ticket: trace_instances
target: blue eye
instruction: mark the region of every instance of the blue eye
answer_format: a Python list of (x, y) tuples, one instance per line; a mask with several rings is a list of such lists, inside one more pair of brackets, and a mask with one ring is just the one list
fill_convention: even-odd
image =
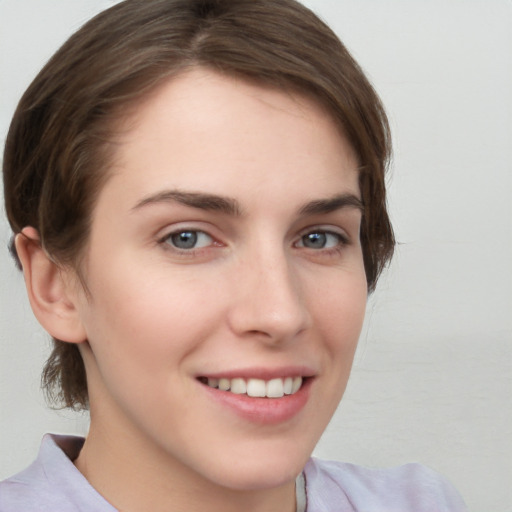
[(211, 236), (201, 231), (193, 230), (183, 230), (169, 234), (165, 239), (166, 243), (173, 246), (178, 249), (183, 250), (188, 250), (206, 247), (212, 244), (213, 240)]
[(303, 247), (311, 249), (327, 249), (336, 247), (340, 245), (344, 242), (343, 237), (337, 233), (321, 231), (314, 231), (302, 236), (297, 245), (300, 247)]

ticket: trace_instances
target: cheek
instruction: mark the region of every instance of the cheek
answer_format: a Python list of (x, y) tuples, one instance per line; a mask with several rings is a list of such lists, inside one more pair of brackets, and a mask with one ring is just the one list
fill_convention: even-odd
[(316, 326), (320, 331), (331, 357), (350, 367), (364, 319), (367, 299), (367, 286), (364, 271), (358, 271), (353, 273), (345, 274), (339, 279), (331, 279), (324, 288), (323, 293), (318, 293), (314, 302), (314, 321)]
[(158, 278), (149, 272), (125, 273), (119, 268), (96, 280), (97, 286), (91, 287), (92, 300), (87, 308), (86, 321), (93, 360), (90, 361), (92, 388), (100, 399), (94, 402), (106, 402), (106, 397), (112, 397), (115, 403), (129, 415), (139, 409), (150, 415), (165, 415), (164, 411), (157, 414), (159, 404), (163, 401), (174, 403), (173, 394), (178, 387), (185, 397), (190, 389), (182, 385), (182, 363), (201, 343), (212, 329), (212, 318), (208, 319), (204, 308), (209, 299), (205, 293), (198, 293), (197, 287), (188, 282)]
[(89, 307), (86, 321), (91, 346), (98, 356), (110, 353), (124, 353), (123, 361), (129, 360), (128, 355), (133, 356), (132, 362), (138, 364), (155, 360), (170, 364), (172, 360), (171, 355), (176, 358), (190, 350), (204, 338), (205, 331), (212, 329), (212, 324), (215, 320), (216, 302), (207, 287), (199, 280), (192, 280), (185, 275), (158, 273), (150, 270), (133, 272), (134, 265), (130, 265), (131, 271), (123, 271), (123, 266), (118, 264), (109, 268), (115, 269), (109, 272), (102, 272), (91, 288), (92, 301)]

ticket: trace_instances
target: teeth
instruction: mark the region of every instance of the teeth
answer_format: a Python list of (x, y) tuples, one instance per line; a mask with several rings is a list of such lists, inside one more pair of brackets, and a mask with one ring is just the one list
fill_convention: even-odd
[(295, 377), (293, 380), (292, 390), (292, 394), (296, 393), (300, 388), (302, 384), (302, 378), (300, 377)]
[(266, 396), (270, 398), (279, 398), (284, 396), (284, 386), (283, 379), (277, 378), (271, 380), (267, 382), (266, 387)]
[(249, 379), (247, 382), (247, 395), (251, 397), (266, 397), (266, 388), (265, 381), (260, 379)]
[(231, 384), (230, 380), (225, 378), (220, 378), (218, 384), (218, 388), (221, 390), (226, 391), (230, 390)]
[(234, 378), (236, 379), (232, 379), (230, 389), (232, 393), (239, 394), (243, 394), (247, 393), (247, 385), (244, 379), (240, 378)]
[(235, 394), (246, 394), (251, 397), (281, 398), (285, 395), (291, 395), (296, 393), (302, 385), (303, 377), (287, 377), (285, 378), (277, 378), (267, 381), (260, 379), (250, 379), (236, 378), (232, 379), (222, 378), (218, 379), (212, 378), (207, 378), (207, 383), (209, 387), (216, 388), (223, 391), (229, 391)]

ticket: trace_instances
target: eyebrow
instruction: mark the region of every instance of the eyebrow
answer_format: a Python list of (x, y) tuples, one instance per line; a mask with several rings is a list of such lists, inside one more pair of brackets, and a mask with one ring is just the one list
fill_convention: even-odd
[[(236, 199), (218, 195), (198, 192), (188, 192), (176, 190), (166, 190), (151, 195), (138, 202), (132, 209), (132, 211), (142, 208), (148, 205), (161, 203), (176, 202), (194, 208), (210, 211), (214, 211), (237, 217), (242, 216), (243, 210), (239, 203)], [(349, 193), (345, 193), (324, 199), (314, 200), (303, 205), (298, 211), (301, 216), (327, 214), (341, 209), (350, 208), (354, 208), (362, 212), (364, 211), (364, 206), (362, 201), (356, 195)]]
[(330, 198), (311, 201), (300, 208), (299, 213), (304, 216), (309, 215), (327, 214), (341, 209), (350, 208), (354, 208), (364, 213), (364, 205), (361, 199), (359, 199), (356, 195), (349, 193), (342, 194), (336, 195)]
[(241, 216), (242, 210), (239, 203), (234, 199), (222, 196), (211, 194), (195, 192), (188, 192), (173, 190), (166, 190), (147, 197), (143, 199), (134, 206), (132, 210), (138, 209), (150, 204), (161, 203), (176, 202), (194, 208), (210, 211), (215, 211), (227, 214), (233, 216)]

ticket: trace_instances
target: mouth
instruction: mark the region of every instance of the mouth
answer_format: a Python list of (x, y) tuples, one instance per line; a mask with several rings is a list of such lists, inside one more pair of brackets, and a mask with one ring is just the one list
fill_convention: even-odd
[(232, 378), (222, 377), (218, 378), (204, 377), (198, 377), (199, 382), (211, 388), (239, 395), (245, 395), (252, 398), (281, 398), (285, 396), (293, 395), (299, 391), (308, 378), (306, 377), (297, 376), (293, 377), (272, 378), (268, 380), (253, 378), (244, 378), (240, 377)]
[(277, 370), (259, 369), (252, 368), (245, 371), (225, 373), (220, 373), (212, 375), (201, 375), (196, 378), (197, 382), (205, 391), (210, 404), (218, 404), (225, 410), (231, 411), (239, 417), (254, 424), (271, 426), (290, 421), (298, 417), (309, 401), (312, 387), (317, 375), (313, 371), (295, 368)]

